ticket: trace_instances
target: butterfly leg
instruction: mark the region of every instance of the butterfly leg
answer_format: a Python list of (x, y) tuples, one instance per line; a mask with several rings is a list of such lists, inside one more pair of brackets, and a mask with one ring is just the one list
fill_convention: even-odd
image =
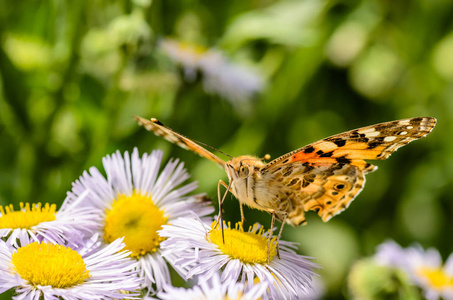
[(243, 211), (243, 206), (241, 202), (239, 202), (240, 206), (241, 220), (242, 225), (244, 224), (245, 220), (244, 214)]
[(282, 211), (268, 210), (272, 217), (270, 229), (268, 239), (268, 264), (270, 260), (270, 249), (271, 241), (273, 234), (273, 228), (275, 223), (276, 215), (277, 212), (283, 215), (282, 224), (279, 231), (276, 242), (276, 253), (278, 258), (280, 259), (279, 245), (279, 241), (283, 230), (284, 225), (285, 225), (288, 214), (287, 212)]
[(283, 218), (281, 224), (281, 225), (277, 239), (277, 255), (280, 260), (279, 244), (279, 242), (283, 229), (283, 228), (286, 222), (287, 216), (288, 218), (288, 213), (284, 212), (283, 214)]
[(274, 210), (270, 210), (269, 213), (270, 213), (272, 217), (270, 229), (269, 228), (268, 244), (267, 259), (268, 265), (270, 261), (270, 246), (273, 233), (273, 229), (275, 221), (275, 212)]
[[(219, 209), (219, 215), (214, 226), (215, 229), (219, 223), (219, 219), (222, 218), (222, 208), (223, 202), (229, 190), (229, 187), (232, 185), (226, 185), (226, 183), (221, 180), (219, 180), (218, 185), (218, 191)], [(221, 196), (220, 198), (221, 193), (220, 192), (220, 186), (223, 185), (227, 190), (222, 198)]]
[[(226, 183), (221, 180), (219, 180), (218, 185), (218, 190), (219, 210), (219, 215), (214, 226), (215, 229), (218, 224), (220, 219), (220, 223), (222, 234), (222, 239), (223, 243), (225, 243), (223, 225), (222, 206), (225, 199), (230, 189), (232, 180), (229, 184), (230, 185), (226, 185)], [(222, 197), (219, 196), (221, 195), (220, 188), (222, 184), (225, 188), (226, 186), (226, 191)]]

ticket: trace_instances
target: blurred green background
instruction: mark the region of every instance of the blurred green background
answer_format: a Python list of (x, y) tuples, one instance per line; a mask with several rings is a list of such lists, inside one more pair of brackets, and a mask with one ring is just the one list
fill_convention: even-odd
[[(135, 123), (131, 116), (154, 117), (187, 136), (215, 147), (233, 156), (248, 154), (278, 156), (317, 140), (344, 131), (381, 122), (416, 116), (430, 116), (438, 118), (438, 125), (430, 135), (401, 149), (387, 161), (374, 162), (380, 170), (367, 176), (366, 188), (345, 212), (325, 224), (313, 213), (308, 213), (308, 225), (297, 228), (285, 227), (283, 238), (300, 243), (300, 253), (313, 256), (323, 269), (319, 271), (328, 299), (349, 298), (345, 282), (351, 264), (360, 257), (372, 255), (377, 245), (390, 237), (405, 246), (415, 241), (438, 248), (445, 258), (453, 251), (453, 217), (453, 2), (445, 0), (385, 1), (326, 1), (322, 0), (286, 1), (207, 1), (203, 0), (169, 1), (160, 0), (112, 1), (0, 1), (0, 204), (27, 202), (61, 203), (72, 182), (92, 165), (102, 169), (101, 158), (115, 151), (130, 151), (137, 146), (141, 153), (157, 148), (164, 150), (166, 158), (177, 157), (184, 161), (193, 179), (199, 182), (198, 192), (205, 192), (215, 200), (218, 179), (227, 180), (226, 175), (215, 164), (156, 137)], [(183, 69), (159, 48), (159, 41), (166, 37), (222, 51), (229, 63), (255, 70), (265, 83), (257, 94), (233, 104), (224, 97), (205, 91), (200, 70), (189, 81)], [(238, 202), (229, 196), (225, 205), (225, 219), (235, 221), (240, 219)], [(271, 219), (266, 213), (245, 209), (248, 226), (257, 220), (268, 227)]]

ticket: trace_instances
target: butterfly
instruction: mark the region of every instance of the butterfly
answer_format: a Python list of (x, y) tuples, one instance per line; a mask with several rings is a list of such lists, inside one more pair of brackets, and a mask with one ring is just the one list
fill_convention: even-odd
[(364, 187), (366, 174), (374, 171), (378, 168), (365, 160), (385, 160), (400, 147), (425, 136), (434, 128), (437, 119), (429, 117), (418, 117), (387, 122), (352, 130), (323, 139), (283, 155), (267, 163), (259, 158), (248, 155), (233, 157), (228, 161), (223, 160), (194, 141), (170, 129), (154, 118), (149, 120), (139, 117), (134, 117), (140, 125), (171, 142), (196, 153), (216, 163), (226, 171), (230, 184), (219, 181), (218, 189), (220, 206), (225, 196), (220, 200), (220, 185), (222, 185), (237, 198), (240, 204), (242, 221), (244, 219), (242, 205), (269, 212), (272, 216), (271, 229), (276, 219), (282, 222), (279, 234), (279, 238), (285, 222), (295, 226), (306, 224), (305, 211), (316, 211), (324, 222), (346, 209)]

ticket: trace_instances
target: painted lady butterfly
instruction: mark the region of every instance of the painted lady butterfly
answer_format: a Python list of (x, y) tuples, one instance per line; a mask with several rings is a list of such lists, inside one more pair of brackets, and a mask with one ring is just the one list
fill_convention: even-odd
[(139, 117), (135, 117), (139, 124), (144, 126), (148, 130), (186, 149), (192, 150), (202, 156), (215, 162), (225, 170), (229, 179), (229, 185), (219, 180), (219, 189), (222, 183), (239, 201), (241, 205), (241, 215), (243, 219), (242, 204), (261, 210), (269, 212), (273, 218), (296, 226), (306, 223), (304, 211), (315, 210), (325, 222), (348, 207), (351, 202), (360, 192), (364, 188), (365, 174), (378, 169), (364, 160), (381, 160), (386, 159), (396, 150), (414, 140), (424, 137), (433, 129), (437, 119), (429, 117), (419, 117), (382, 123), (345, 132), (329, 137), (288, 153), (267, 163), (258, 158), (246, 155), (232, 158), (226, 162), (188, 138), (165, 126), (156, 119), (147, 120)]

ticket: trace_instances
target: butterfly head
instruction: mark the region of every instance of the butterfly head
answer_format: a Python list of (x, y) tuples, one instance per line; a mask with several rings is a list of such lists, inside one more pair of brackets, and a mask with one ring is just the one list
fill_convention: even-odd
[(227, 173), (230, 180), (232, 179), (236, 180), (237, 179), (242, 179), (246, 178), (256, 171), (260, 169), (264, 164), (260, 159), (252, 156), (244, 155), (246, 156), (241, 156), (233, 158), (225, 164), (225, 168)]
[(253, 187), (249, 184), (251, 179), (265, 164), (258, 158), (251, 156), (240, 156), (231, 159), (231, 160), (225, 163), (225, 170), (231, 183), (232, 189), (233, 194), (240, 200), (242, 199), (242, 194), (248, 194), (248, 189)]

